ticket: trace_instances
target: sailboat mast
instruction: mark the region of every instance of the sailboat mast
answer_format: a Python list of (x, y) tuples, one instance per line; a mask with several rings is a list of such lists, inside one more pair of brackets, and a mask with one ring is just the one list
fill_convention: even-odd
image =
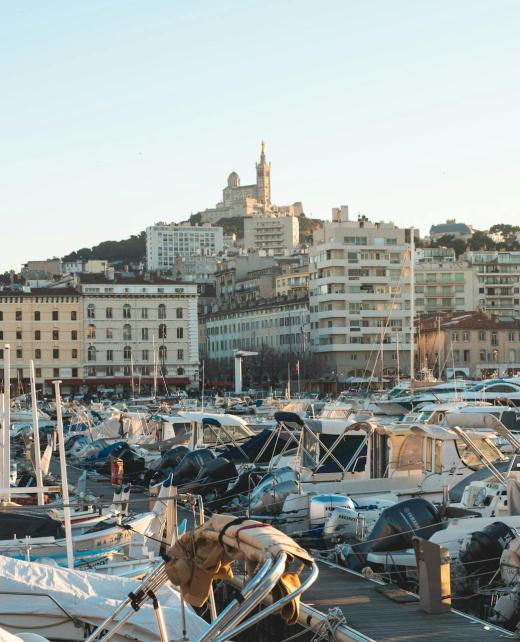
[(413, 383), (415, 370), (415, 250), (414, 229), (413, 226), (410, 230), (410, 382)]
[(43, 485), (42, 477), (41, 464), (40, 442), (39, 425), (36, 390), (34, 361), (30, 360), (31, 405), (32, 404), (33, 430), (34, 454), (34, 462), (36, 478), (36, 484), (39, 489), (37, 494), (38, 506), (44, 506), (44, 494), (42, 489)]
[[(3, 481), (2, 485), (6, 489), (10, 487), (10, 344), (5, 344), (4, 349), (4, 410), (2, 430), (2, 439), (3, 451), (2, 455), (3, 469)], [(10, 500), (10, 494), (8, 492), (5, 499)]]

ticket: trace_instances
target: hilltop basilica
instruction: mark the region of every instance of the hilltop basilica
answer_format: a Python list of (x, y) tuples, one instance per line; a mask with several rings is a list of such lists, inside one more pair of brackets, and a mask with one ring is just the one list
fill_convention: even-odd
[(300, 216), (303, 212), (302, 202), (297, 202), (287, 206), (279, 206), (271, 204), (271, 163), (266, 161), (265, 144), (262, 140), (261, 147), (260, 160), (256, 164), (256, 183), (248, 185), (241, 185), (239, 174), (234, 171), (229, 174), (226, 187), (224, 187), (222, 200), (215, 208), (207, 209), (197, 213), (201, 223), (214, 224), (224, 218), (266, 216), (270, 217), (291, 216)]

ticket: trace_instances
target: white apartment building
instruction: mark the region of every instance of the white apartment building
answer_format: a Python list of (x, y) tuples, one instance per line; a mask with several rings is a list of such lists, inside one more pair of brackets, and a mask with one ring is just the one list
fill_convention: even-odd
[(112, 280), (88, 275), (81, 275), (79, 288), (82, 294), (84, 325), (84, 380), (87, 385), (123, 386), (129, 388), (133, 384), (150, 388), (156, 373), (160, 390), (166, 382), (168, 387), (198, 385), (197, 284), (129, 279)]
[(284, 216), (282, 217), (246, 217), (244, 220), (244, 234), (243, 245), (246, 250), (263, 250), (268, 254), (275, 256), (290, 253), (299, 245), (299, 221), (297, 217), (291, 216)]
[(415, 263), (415, 304), (416, 314), (443, 312), (471, 311), (476, 309), (476, 303), (474, 281), (474, 273), (470, 266), (464, 261), (458, 262), (435, 262)]
[(309, 318), (308, 301), (304, 299), (287, 301), (266, 301), (265, 303), (224, 310), (200, 318), (201, 350), (210, 358), (215, 359), (232, 358), (235, 351), (244, 349), (259, 351), (263, 346), (279, 352), (300, 354), (309, 348)]
[(465, 255), (475, 274), (475, 303), (481, 310), (503, 317), (520, 318), (520, 251), (473, 251)]
[(223, 227), (213, 227), (208, 225), (194, 226), (186, 224), (174, 224), (158, 223), (146, 229), (146, 256), (147, 270), (151, 272), (160, 270), (164, 271), (173, 270), (177, 257), (190, 257), (204, 255), (208, 256), (217, 254), (224, 250)]
[(333, 222), (325, 222), (323, 229), (314, 232), (315, 245), (310, 248), (310, 268), (309, 293), (311, 349), (321, 357), (325, 369), (337, 377), (381, 375), (381, 353), (386, 374), (395, 374), (398, 363), (401, 372), (408, 374), (411, 324), (411, 287), (410, 230), (406, 230), (389, 223), (372, 223), (366, 220), (349, 221), (346, 207), (345, 214), (335, 212)]

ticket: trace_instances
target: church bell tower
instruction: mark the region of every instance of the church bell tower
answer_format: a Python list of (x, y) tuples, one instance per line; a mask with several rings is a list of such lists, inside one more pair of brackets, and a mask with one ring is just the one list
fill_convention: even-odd
[(257, 183), (258, 199), (265, 209), (269, 209), (271, 205), (271, 186), (270, 179), (271, 163), (266, 163), (265, 150), (265, 142), (262, 140), (261, 147), (260, 162), (256, 164), (257, 178)]

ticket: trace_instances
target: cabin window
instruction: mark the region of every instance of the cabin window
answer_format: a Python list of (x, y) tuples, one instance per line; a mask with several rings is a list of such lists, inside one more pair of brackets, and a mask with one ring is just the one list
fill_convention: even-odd
[(425, 470), (429, 472), (433, 471), (432, 470), (433, 446), (432, 442), (433, 442), (432, 438), (426, 438), (426, 449), (425, 466)]
[(442, 440), (435, 440), (435, 474), (441, 474), (443, 469), (442, 462)]
[(404, 441), (399, 452), (397, 468), (399, 470), (407, 470), (422, 469), (422, 459), (423, 437), (419, 435), (409, 435)]

